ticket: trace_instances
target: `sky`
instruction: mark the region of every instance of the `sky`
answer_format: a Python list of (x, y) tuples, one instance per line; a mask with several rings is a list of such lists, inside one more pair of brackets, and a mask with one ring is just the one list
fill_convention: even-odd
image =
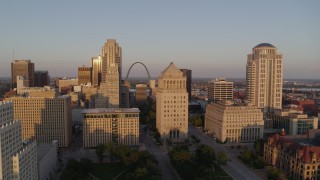
[[(194, 0), (159, 1), (145, 0), (97, 1), (73, 0), (65, 1), (31, 0), (25, 1), (5, 0), (0, 2), (0, 77), (11, 77), (10, 63), (15, 59), (29, 59), (35, 63), (35, 70), (48, 70), (51, 77), (77, 77), (77, 68), (84, 65), (90, 66), (92, 57), (101, 54), (101, 49), (107, 39), (116, 39), (122, 48), (123, 76), (125, 76), (131, 64), (138, 61), (143, 62), (147, 67), (152, 77), (157, 77), (172, 61), (178, 68), (191, 69), (193, 77), (199, 77), (212, 78), (216, 77), (237, 78), (245, 78), (247, 56), (255, 45), (265, 42), (273, 44), (284, 57), (284, 78), (301, 79), (320, 79), (320, 60), (319, 56), (320, 48), (320, 0), (303, 1), (299, 0), (270, 0), (266, 1), (246, 0), (239, 1), (235, 0), (217, 1), (205, 0), (198, 1)], [(147, 73), (141, 65), (137, 64), (131, 70), (130, 77), (146, 77)]]

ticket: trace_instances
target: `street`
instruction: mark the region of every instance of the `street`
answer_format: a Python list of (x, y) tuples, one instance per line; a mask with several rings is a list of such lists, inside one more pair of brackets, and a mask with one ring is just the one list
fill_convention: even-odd
[(230, 160), (230, 161), (227, 162), (227, 165), (221, 167), (225, 170), (226, 174), (227, 173), (235, 180), (262, 180), (262, 178), (257, 175), (249, 168), (238, 159), (234, 151), (236, 151), (229, 148), (231, 147), (224, 145), (226, 144), (219, 144), (215, 143), (208, 137), (195, 127), (189, 124), (189, 134), (193, 134), (197, 136), (201, 141), (200, 143), (208, 145), (214, 148), (216, 152), (220, 151), (224, 151), (227, 155)]
[(160, 170), (162, 175), (162, 179), (167, 180), (179, 180), (181, 179), (178, 174), (172, 166), (171, 166), (168, 155), (167, 154), (166, 147), (155, 144), (153, 137), (148, 137), (146, 133), (142, 130), (141, 137), (140, 136), (141, 142), (141, 150), (146, 150), (148, 151), (155, 156), (158, 162), (158, 166)]

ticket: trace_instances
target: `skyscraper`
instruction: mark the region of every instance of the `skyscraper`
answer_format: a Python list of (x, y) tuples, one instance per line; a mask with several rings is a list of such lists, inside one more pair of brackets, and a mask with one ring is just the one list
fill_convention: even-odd
[(186, 78), (181, 70), (176, 67), (172, 62), (162, 73), (158, 79), (158, 88), (156, 96), (156, 126), (159, 131), (161, 138), (169, 138), (175, 140), (181, 140), (187, 138), (188, 128), (188, 94), (186, 88)]
[(121, 78), (122, 58), (121, 48), (116, 41), (117, 40), (112, 39), (108, 39), (102, 49), (102, 81), (100, 87), (100, 93), (104, 95), (103, 96), (107, 98), (107, 107), (110, 108), (118, 108), (120, 105)]
[(102, 64), (102, 60), (100, 55), (97, 57), (93, 57), (92, 60), (92, 85), (95, 86), (99, 86), (101, 81), (102, 76), (101, 74)]
[(183, 73), (183, 74), (186, 78), (186, 87), (188, 94), (188, 98), (190, 102), (191, 100), (191, 88), (192, 74), (192, 70), (186, 69), (180, 69)]
[(33, 87), (34, 85), (34, 75), (35, 71), (34, 67), (34, 63), (33, 63), (29, 60), (15, 60), (15, 61), (11, 63), (11, 79), (12, 88), (16, 88), (17, 78), (17, 76), (24, 76), (26, 80), (27, 79), (29, 83), (28, 82), (28, 87)]
[(276, 47), (270, 44), (266, 43), (261, 43), (253, 48), (253, 53), (248, 55), (246, 70), (246, 76), (247, 86), (246, 88), (247, 98), (251, 103), (255, 104), (258, 108), (262, 108), (264, 112), (273, 112), (274, 109), (281, 109), (282, 105), (282, 93), (283, 71), (283, 63), (282, 54), (278, 53)]

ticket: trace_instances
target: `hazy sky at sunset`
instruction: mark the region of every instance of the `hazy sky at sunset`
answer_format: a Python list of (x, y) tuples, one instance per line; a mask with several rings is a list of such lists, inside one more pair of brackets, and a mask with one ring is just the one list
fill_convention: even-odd
[[(34, 62), (36, 70), (48, 70), (51, 76), (77, 76), (77, 66), (89, 66), (91, 57), (99, 55), (104, 42), (108, 39), (116, 39), (122, 48), (123, 54), (123, 76), (125, 76), (131, 64), (136, 61), (141, 61), (148, 67), (152, 77), (158, 77), (161, 71), (172, 61), (180, 68), (192, 69), (194, 77), (216, 77), (245, 78), (245, 70), (247, 54), (251, 53), (253, 47), (262, 42), (268, 42), (277, 47), (284, 57), (284, 78), (307, 78), (320, 79), (320, 0), (303, 1), (299, 0), (278, 0), (258, 1), (252, 0), (236, 1), (213, 1), (209, 0), (195, 1), (184, 0), (170, 1), (135, 0), (119, 1), (86, 1), (82, 0), (58, 1), (11, 1), (0, 1), (0, 77), (10, 77), (10, 66), (13, 56), (14, 49), (14, 59), (29, 59)], [(131, 76), (146, 76), (144, 69), (138, 65), (131, 71)]]

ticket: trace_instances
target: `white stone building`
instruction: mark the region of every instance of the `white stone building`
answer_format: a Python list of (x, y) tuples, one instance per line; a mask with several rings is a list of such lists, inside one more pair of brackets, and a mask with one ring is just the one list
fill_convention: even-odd
[(186, 88), (186, 78), (180, 70), (173, 63), (169, 63), (171, 64), (163, 71), (158, 79), (158, 85), (156, 97), (156, 126), (160, 134), (162, 139), (167, 138), (180, 141), (187, 138), (188, 130), (188, 94)]

